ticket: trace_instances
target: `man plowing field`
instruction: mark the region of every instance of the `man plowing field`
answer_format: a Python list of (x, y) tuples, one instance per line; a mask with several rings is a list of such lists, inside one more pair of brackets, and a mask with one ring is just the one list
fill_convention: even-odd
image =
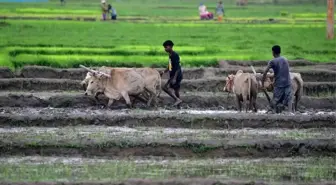
[(288, 107), (288, 110), (292, 110), (292, 102), (291, 104), (292, 98), (291, 94), (292, 92), (291, 85), (291, 81), (289, 69), (289, 64), (287, 59), (281, 56), (280, 57), (281, 50), (280, 46), (277, 45), (272, 47), (272, 54), (273, 52), (274, 59), (269, 62), (267, 67), (263, 74), (262, 82), (262, 88), (264, 88), (264, 83), (267, 76), (268, 71), (272, 68), (274, 72), (274, 85), (273, 98), (271, 102), (271, 109), (276, 112), (279, 113), (284, 109), (284, 106)]

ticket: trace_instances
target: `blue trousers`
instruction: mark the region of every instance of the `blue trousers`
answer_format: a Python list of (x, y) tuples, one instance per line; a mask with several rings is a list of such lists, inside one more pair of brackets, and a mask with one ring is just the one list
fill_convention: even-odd
[(277, 113), (281, 112), (283, 107), (284, 106), (288, 106), (286, 107), (292, 108), (292, 104), (291, 106), (292, 100), (292, 89), (290, 84), (289, 86), (285, 87), (275, 87), (274, 89), (272, 102), (271, 103), (272, 109), (275, 109)]

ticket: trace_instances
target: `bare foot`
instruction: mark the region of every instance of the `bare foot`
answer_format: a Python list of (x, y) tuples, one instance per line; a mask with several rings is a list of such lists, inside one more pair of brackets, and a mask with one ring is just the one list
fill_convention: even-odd
[(176, 106), (182, 103), (182, 100), (181, 99), (177, 99), (175, 103), (174, 102), (174, 106)]

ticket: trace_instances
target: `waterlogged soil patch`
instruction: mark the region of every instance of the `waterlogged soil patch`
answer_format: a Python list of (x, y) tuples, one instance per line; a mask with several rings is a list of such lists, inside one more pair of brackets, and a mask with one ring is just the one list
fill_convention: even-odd
[[(99, 107), (106, 106), (108, 101), (104, 95), (99, 96), (99, 101), (92, 97), (84, 95), (84, 91), (80, 92), (24, 92), (0, 91), (0, 107), (54, 107), (58, 108), (65, 107), (71, 107), (75, 108), (86, 107), (92, 107), (90, 106)], [(231, 95), (229, 96), (225, 93), (185, 93), (180, 95), (183, 101), (179, 108), (192, 108), (196, 109), (203, 108), (219, 110), (221, 109), (232, 110), (236, 109), (236, 104), (235, 97)], [(299, 111), (310, 111), (311, 109), (318, 110), (330, 110), (332, 111), (336, 109), (336, 97), (327, 97), (321, 98), (304, 96), (299, 103)], [(172, 98), (162, 93), (157, 105), (159, 107), (171, 107), (174, 102)], [(259, 110), (266, 109), (269, 104), (266, 98), (261, 96), (257, 100), (257, 106)], [(114, 103), (111, 107), (111, 109), (115, 109), (128, 108), (123, 100)], [(135, 100), (134, 105), (136, 108), (149, 109), (142, 101)]]
[(119, 111), (95, 109), (83, 108), (84, 109), (52, 108), (3, 108), (0, 112), (0, 124), (3, 126), (21, 126), (25, 127), (34, 126), (61, 127), (59, 126), (90, 125), (124, 126), (133, 127), (137, 127), (142, 126), (147, 127), (156, 126), (174, 128), (214, 128), (218, 129), (229, 128), (281, 128), (320, 128), (322, 127), (335, 128), (336, 115), (335, 112), (326, 113), (326, 112), (309, 113), (290, 115), (283, 115), (259, 113), (258, 114), (250, 113), (238, 113), (235, 111), (208, 111), (186, 110), (169, 111), (167, 110), (147, 111), (143, 110), (129, 110)]
[[(27, 157), (17, 157), (1, 158), (0, 168), (5, 169), (1, 176), (4, 181), (56, 181), (98, 181), (103, 179), (106, 181), (117, 181), (132, 178), (147, 178), (141, 184), (152, 181), (148, 179), (163, 179), (170, 178), (170, 181), (165, 181), (158, 183), (145, 183), (148, 184), (173, 184), (208, 184), (223, 184), (221, 183), (209, 183), (211, 178), (217, 179), (226, 179), (230, 178), (237, 179), (256, 179), (264, 181), (273, 181), (282, 181), (301, 182), (305, 184), (319, 180), (322, 178), (326, 181), (333, 181), (335, 159), (326, 157), (312, 158), (278, 158), (272, 159), (268, 158), (252, 159), (231, 158), (229, 159), (192, 159), (185, 160), (179, 159), (161, 159), (161, 161), (146, 159), (131, 159), (119, 160), (97, 159), (74, 158), (44, 157), (31, 156)], [(187, 177), (210, 178), (207, 180), (196, 179), (187, 181), (185, 180), (172, 180), (172, 176), (182, 178)], [(227, 184), (240, 184), (241, 181), (232, 181)], [(251, 184), (258, 184), (257, 182)]]
[(103, 156), (109, 158), (116, 156), (122, 157), (135, 156), (154, 156), (191, 158), (192, 157), (205, 157), (209, 158), (228, 157), (279, 157), (302, 156), (334, 156), (336, 153), (336, 147), (334, 144), (334, 139), (307, 139), (303, 140), (261, 139), (251, 139), (205, 140), (198, 140), (190, 139), (186, 140), (176, 139), (151, 139), (139, 137), (133, 140), (114, 137), (103, 140), (81, 136), (75, 134), (70, 136), (70, 138), (56, 138), (60, 135), (54, 134), (45, 137), (41, 134), (37, 134), (33, 137), (22, 133), (18, 134), (6, 134), (2, 133), (0, 144), (0, 155), (18, 155), (69, 156), (82, 156), (86, 157)]
[[(37, 91), (58, 90), (74, 90), (76, 91), (84, 89), (80, 84), (81, 80), (57, 79), (31, 78), (9, 78), (7, 79), (0, 79), (0, 90), (4, 91), (13, 90), (24, 90), (29, 91), (33, 90)], [(222, 92), (225, 85), (225, 79), (221, 78), (214, 78), (212, 79), (183, 80), (181, 86), (181, 92)], [(304, 95), (311, 96), (321, 96), (332, 95), (336, 94), (336, 82), (305, 82), (303, 87)]]

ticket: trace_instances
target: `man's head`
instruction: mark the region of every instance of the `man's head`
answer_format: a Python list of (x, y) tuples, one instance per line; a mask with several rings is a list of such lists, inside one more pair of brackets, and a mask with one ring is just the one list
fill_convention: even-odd
[(219, 4), (222, 4), (222, 1), (219, 1)]
[(163, 44), (163, 46), (166, 52), (171, 53), (173, 50), (174, 43), (170, 40), (166, 40)]
[(272, 47), (272, 52), (274, 57), (278, 57), (280, 55), (281, 51), (281, 47), (278, 45), (276, 45)]

